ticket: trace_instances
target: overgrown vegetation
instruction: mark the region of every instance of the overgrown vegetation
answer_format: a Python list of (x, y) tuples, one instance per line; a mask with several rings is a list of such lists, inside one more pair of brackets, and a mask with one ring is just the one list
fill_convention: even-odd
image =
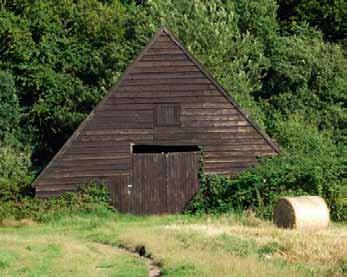
[(282, 194), (319, 194), (326, 198), (335, 220), (343, 220), (343, 192), (345, 188), (342, 179), (343, 162), (342, 139), (344, 116), (343, 112), (346, 86), (346, 60), (342, 50), (343, 32), (342, 1), (333, 1), (332, 5), (326, 1), (292, 1), (258, 0), (240, 1), (170, 0), (124, 1), (25, 0), (0, 2), (0, 194), (1, 206), (31, 201), (33, 206), (36, 200), (28, 200), (27, 196), (33, 194), (30, 185), (32, 180), (118, 78), (125, 68), (161, 24), (167, 25), (183, 42), (192, 53), (211, 71), (213, 75), (281, 146), (283, 150), (281, 156), (267, 161), (244, 173), (235, 181), (221, 176), (207, 177), (203, 195), (208, 197), (195, 206), (195, 210), (220, 212), (232, 209), (254, 208), (260, 216), (268, 216), (273, 202)]
[(188, 212), (199, 213), (203, 212), (217, 213), (250, 209), (255, 211), (260, 217), (271, 219), (273, 206), (280, 196), (301, 195), (320, 195), (326, 200), (331, 212), (332, 218), (339, 221), (345, 219), (345, 211), (346, 199), (343, 199), (344, 192), (343, 169), (343, 158), (339, 156), (339, 150), (333, 142), (331, 134), (319, 132), (316, 126), (307, 124), (304, 129), (303, 118), (294, 115), (289, 120), (278, 123), (276, 131), (280, 142), (287, 146), (281, 155), (270, 159), (242, 173), (238, 178), (234, 179), (223, 176), (205, 176), (201, 170), (200, 175), (201, 189), (188, 208)]
[(65, 193), (60, 198), (40, 199), (26, 196), (16, 201), (3, 201), (0, 206), (0, 223), (5, 220), (15, 220), (30, 219), (39, 222), (44, 222), (56, 220), (63, 215), (72, 214), (77, 212), (84, 213), (89, 213), (100, 214), (107, 212), (110, 207), (110, 196), (105, 186), (98, 184), (89, 184), (89, 185), (82, 187), (76, 192)]

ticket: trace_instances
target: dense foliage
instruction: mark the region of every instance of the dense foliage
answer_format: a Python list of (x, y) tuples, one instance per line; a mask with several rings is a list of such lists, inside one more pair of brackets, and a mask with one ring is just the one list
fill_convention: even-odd
[[(343, 35), (343, 15), (342, 0), (327, 1), (251, 0), (246, 1), (226, 0), (211, 1), (201, 0), (150, 0), (146, 1), (116, 0), (105, 1), (97, 0), (29, 0), (17, 1), (12, 0), (0, 2), (0, 200), (17, 200), (30, 192), (30, 183), (39, 170), (46, 164), (105, 93), (116, 81), (127, 65), (160, 25), (167, 25), (183, 42), (192, 53), (211, 71), (213, 75), (283, 148), (283, 154), (244, 173), (236, 180), (231, 181), (224, 177), (208, 177), (206, 188), (218, 187), (220, 182), (220, 192), (207, 192), (213, 195), (219, 195), (215, 200), (223, 206), (225, 201), (230, 208), (264, 208), (261, 213), (268, 214), (271, 204), (281, 194), (300, 194), (311, 193), (323, 195), (327, 200), (336, 219), (342, 219), (342, 193), (344, 189), (342, 181), (342, 135), (344, 116), (343, 112), (347, 80), (346, 61), (342, 47)], [(219, 204), (205, 202), (213, 198), (206, 198), (203, 209), (207, 210)], [(230, 202), (224, 200), (224, 193), (234, 199)]]
[(233, 210), (240, 210), (251, 209), (263, 218), (271, 218), (273, 206), (280, 196), (319, 195), (325, 199), (331, 211), (332, 217), (336, 220), (343, 220), (344, 214), (343, 206), (347, 204), (343, 198), (343, 160), (336, 151), (338, 151), (329, 134), (320, 133), (315, 126), (307, 126), (303, 127), (302, 118), (295, 116), (286, 121), (279, 123), (280, 141), (287, 146), (281, 155), (258, 165), (244, 172), (236, 179), (229, 178), (224, 176), (200, 176), (202, 187), (200, 191), (188, 208), (189, 212), (199, 213), (203, 212), (218, 213)]
[(42, 199), (27, 197), (20, 198), (20, 201), (4, 201), (0, 206), (0, 222), (5, 219), (10, 219), (19, 220), (28, 218), (37, 221), (42, 222), (54, 219), (62, 215), (65, 215), (71, 213), (84, 213), (93, 212), (94, 214), (101, 213), (106, 213), (110, 208), (110, 196), (105, 186), (98, 184), (89, 184), (88, 186), (82, 187), (75, 193), (64, 193), (60, 198)]

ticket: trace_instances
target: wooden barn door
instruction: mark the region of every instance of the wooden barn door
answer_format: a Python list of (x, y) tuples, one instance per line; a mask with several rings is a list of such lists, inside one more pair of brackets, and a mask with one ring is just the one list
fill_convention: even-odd
[(166, 156), (159, 153), (137, 153), (133, 155), (133, 186), (130, 197), (131, 199), (130, 205), (131, 213), (138, 214), (151, 214), (166, 213)]
[(172, 153), (133, 153), (133, 186), (131, 194), (131, 207), (130, 212), (136, 214), (153, 214), (174, 213), (181, 212), (187, 203), (194, 195), (198, 190), (199, 186), (198, 177), (199, 157), (197, 152), (176, 152)]
[(174, 213), (181, 212), (185, 207), (198, 190), (199, 186), (198, 174), (199, 164), (199, 157), (198, 152), (178, 152), (174, 153), (168, 153), (166, 161), (167, 169), (167, 213)]

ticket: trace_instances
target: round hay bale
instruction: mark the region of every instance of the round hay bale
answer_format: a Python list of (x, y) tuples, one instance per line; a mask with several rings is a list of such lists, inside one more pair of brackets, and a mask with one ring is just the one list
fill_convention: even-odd
[(284, 197), (279, 199), (274, 209), (273, 214), (273, 218), (274, 224), (281, 228), (298, 229), (322, 229), (326, 228), (329, 224), (330, 219), (329, 212), (327, 205), (323, 198), (316, 196), (302, 196), (300, 197)]

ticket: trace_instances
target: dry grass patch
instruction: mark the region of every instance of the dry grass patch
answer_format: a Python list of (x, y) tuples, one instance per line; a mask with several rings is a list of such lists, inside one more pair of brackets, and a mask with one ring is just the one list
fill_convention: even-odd
[[(228, 276), (231, 271), (233, 275), (249, 276), (253, 274), (260, 276), (277, 276), (285, 274), (291, 276), (321, 275), (332, 276), (343, 276), (343, 266), (346, 262), (346, 227), (332, 226), (327, 230), (316, 232), (303, 232), (279, 229), (269, 222), (262, 221), (258, 219), (244, 217), (240, 218), (225, 216), (215, 218), (209, 217), (194, 221), (178, 218), (169, 222), (160, 221), (155, 217), (147, 219), (147, 225), (142, 222), (132, 224), (122, 232), (118, 232), (118, 239), (123, 243), (130, 246), (134, 249), (140, 245), (146, 247), (148, 253), (163, 264), (164, 271), (169, 276), (212, 276)], [(188, 272), (186, 275), (181, 272)]]
[(331, 273), (342, 274), (342, 267), (346, 264), (347, 250), (347, 229), (342, 227), (332, 226), (326, 230), (309, 232), (278, 229), (270, 223), (265, 222), (255, 227), (252, 227), (234, 222), (230, 224), (226, 223), (224, 219), (220, 221), (208, 222), (201, 224), (171, 224), (164, 227), (166, 229), (185, 233), (194, 232), (202, 235), (208, 237), (210, 241), (221, 236), (226, 240), (231, 237), (235, 240), (241, 242), (243, 241), (254, 242), (254, 251), (263, 252), (266, 259), (277, 259), (282, 260), (290, 264), (304, 264), (312, 268), (320, 269), (324, 272)]

